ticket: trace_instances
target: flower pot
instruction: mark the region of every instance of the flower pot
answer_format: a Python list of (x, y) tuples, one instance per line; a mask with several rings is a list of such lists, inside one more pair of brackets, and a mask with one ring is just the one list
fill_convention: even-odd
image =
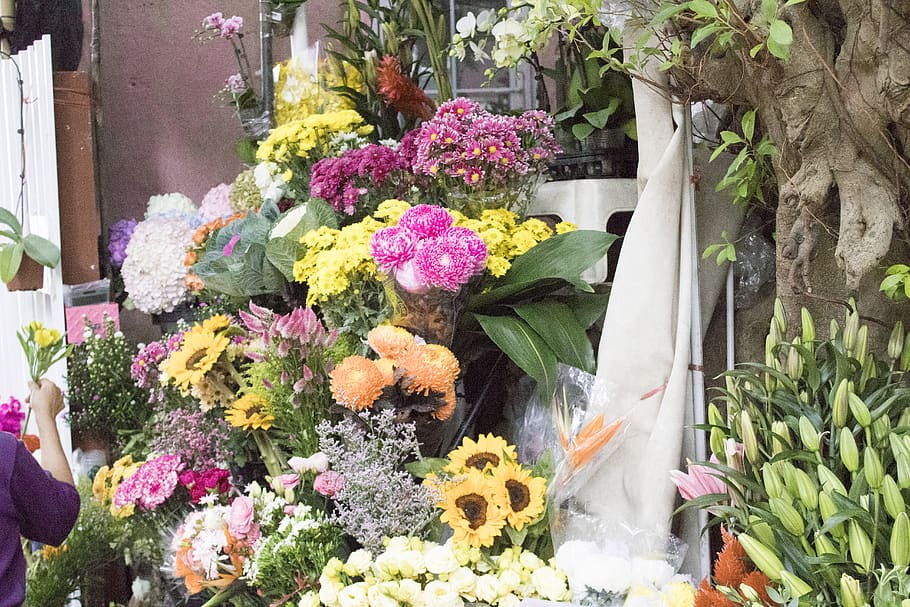
[(23, 255), (19, 269), (17, 273), (6, 285), (8, 291), (22, 291), (37, 290), (43, 288), (44, 270), (44, 266), (35, 261), (30, 257)]

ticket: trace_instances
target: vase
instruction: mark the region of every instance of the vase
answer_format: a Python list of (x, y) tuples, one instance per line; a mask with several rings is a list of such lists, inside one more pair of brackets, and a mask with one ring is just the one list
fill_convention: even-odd
[(516, 214), (521, 218), (525, 217), (530, 203), (539, 188), (547, 179), (546, 173), (541, 172), (527, 175), (518, 183), (511, 187), (488, 189), (466, 190), (455, 190), (448, 193), (447, 198), (447, 206), (473, 219), (479, 219), (484, 210), (495, 209), (506, 209)]
[(412, 293), (403, 289), (392, 277), (385, 281), (386, 294), (392, 309), (391, 323), (423, 338), (426, 342), (450, 347), (453, 341), (455, 328), (465, 304), (466, 295), (463, 288), (456, 292), (451, 292), (443, 289), (433, 288), (424, 293)]

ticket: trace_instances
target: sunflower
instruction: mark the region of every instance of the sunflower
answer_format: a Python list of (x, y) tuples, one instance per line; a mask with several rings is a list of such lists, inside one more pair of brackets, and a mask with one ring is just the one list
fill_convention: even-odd
[(214, 365), (229, 343), (228, 338), (203, 330), (198, 326), (185, 334), (180, 350), (171, 354), (166, 365), (166, 373), (181, 389), (186, 390), (190, 384), (195, 385), (202, 381), (207, 373)]
[(370, 330), (367, 336), (367, 341), (370, 346), (380, 357), (384, 358), (397, 359), (401, 356), (411, 347), (415, 345), (415, 340), (413, 335), (405, 329), (391, 325), (381, 325)]
[(516, 461), (515, 447), (510, 445), (503, 438), (490, 434), (479, 436), (477, 442), (467, 437), (463, 440), (462, 445), (449, 453), (448, 458), (450, 462), (445, 468), (445, 472), (456, 473), (471, 469), (484, 470), (489, 466), (496, 468), (505, 461)]
[(448, 524), (453, 529), (455, 541), (467, 541), (472, 547), (491, 546), (499, 535), (506, 522), (505, 512), (497, 505), (505, 500), (500, 486), (492, 482), (480, 471), (473, 470), (457, 481), (446, 483), (442, 488), (444, 496), (443, 511), (440, 520)]
[(346, 358), (329, 374), (331, 379), (331, 391), (337, 403), (355, 411), (361, 411), (370, 407), (380, 395), (385, 385), (385, 375), (373, 361), (362, 356), (354, 355)]
[(268, 405), (262, 398), (255, 394), (246, 394), (236, 401), (227, 411), (224, 418), (234, 427), (245, 429), (259, 429), (268, 430), (272, 425), (274, 417), (269, 411)]
[(228, 327), (231, 323), (231, 319), (228, 315), (220, 314), (211, 317), (204, 320), (201, 326), (203, 331), (208, 331), (214, 333), (216, 333)]
[(493, 481), (502, 485), (507, 500), (502, 505), (506, 513), (508, 523), (515, 529), (520, 531), (524, 525), (536, 519), (544, 510), (544, 496), (546, 489), (546, 482), (544, 478), (532, 476), (530, 472), (517, 463), (508, 462), (497, 468), (493, 474)]
[(431, 391), (446, 393), (455, 381), (460, 371), (458, 360), (450, 350), (444, 346), (436, 344), (418, 344), (407, 350), (397, 361), (398, 366), (407, 370), (407, 376), (412, 379), (407, 391), (411, 393), (421, 393), (427, 396)]

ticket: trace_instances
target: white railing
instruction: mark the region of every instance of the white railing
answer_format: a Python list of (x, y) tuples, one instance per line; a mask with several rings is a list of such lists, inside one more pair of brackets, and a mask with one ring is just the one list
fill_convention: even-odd
[[(0, 204), (22, 219), (25, 233), (33, 233), (46, 238), (59, 245), (60, 237), (51, 47), (49, 35), (44, 37), (26, 49), (8, 58), (0, 58)], [(11, 394), (23, 401), (27, 393), (27, 368), (15, 331), (32, 320), (37, 320), (49, 327), (64, 331), (64, 310), (61, 268), (52, 269), (44, 269), (44, 287), (40, 291), (10, 292), (0, 285), (0, 400), (6, 400)], [(59, 362), (47, 376), (63, 388), (65, 364)], [(64, 447), (68, 447), (69, 433), (63, 432)]]

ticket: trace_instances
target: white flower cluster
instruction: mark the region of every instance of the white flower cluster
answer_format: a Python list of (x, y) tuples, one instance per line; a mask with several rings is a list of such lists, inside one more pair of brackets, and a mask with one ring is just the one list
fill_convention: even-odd
[[(542, 49), (559, 28), (578, 21), (582, 16), (582, 10), (591, 3), (581, 0), (515, 0), (508, 9), (502, 9), (497, 13), (491, 10), (482, 11), (477, 14), (470, 12), (456, 23), (456, 33), (452, 40), (452, 54), (463, 61), (467, 47), (471, 48), (477, 61), (492, 60), (497, 67), (514, 67), (523, 59), (528, 59), (533, 53)], [(492, 51), (486, 52), (487, 36), (492, 37)]]
[(197, 213), (197, 208), (191, 199), (184, 195), (179, 193), (169, 193), (165, 194), (151, 196), (148, 202), (145, 218), (149, 219), (156, 216), (188, 216), (195, 217)]
[(256, 185), (259, 188), (263, 201), (271, 201), (277, 203), (285, 196), (287, 188), (287, 183), (293, 175), (290, 170), (281, 172), (280, 168), (276, 163), (265, 161), (257, 164), (253, 169), (253, 174)]
[(185, 553), (185, 564), (208, 580), (214, 580), (218, 578), (223, 565), (228, 564), (228, 557), (225, 552), (228, 541), (225, 531), (226, 522), (230, 513), (230, 506), (216, 505), (191, 512), (178, 529), (172, 540), (171, 551), (176, 554), (185, 546), (191, 546)]
[(183, 218), (165, 215), (156, 215), (137, 224), (135, 231), (126, 249), (126, 257), (121, 270), (125, 289), (134, 305), (143, 312), (153, 314), (170, 311), (185, 300), (188, 292), (185, 283), (186, 269), (184, 263), (187, 247), (191, 245), (194, 228)]
[[(301, 536), (308, 531), (315, 530), (327, 524), (324, 516), (321, 512), (313, 510), (310, 506), (298, 504), (294, 508), (292, 513), (281, 520), (276, 531), (267, 535), (262, 535), (254, 544), (252, 557), (244, 562), (244, 578), (256, 582), (259, 575), (260, 559), (270, 558), (272, 554), (281, 553), (284, 548), (296, 545)], [(273, 504), (278, 503), (277, 499), (269, 502)]]
[(577, 602), (602, 605), (606, 607), (655, 607), (667, 605), (685, 604), (685, 596), (690, 600), (695, 596), (689, 577), (676, 574), (676, 570), (665, 558), (634, 556), (618, 545), (604, 548), (592, 541), (572, 540), (562, 544), (557, 551), (555, 559), (556, 565), (567, 574), (571, 591)]
[(517, 547), (506, 549), (500, 556), (491, 556), (466, 544), (449, 542), (443, 544), (400, 536), (389, 540), (384, 552), (374, 558), (370, 551), (361, 549), (352, 553), (345, 562), (334, 558), (327, 564), (321, 576), (319, 593), (309, 593), (300, 600), (299, 607), (310, 607), (321, 603), (328, 607), (395, 607), (399, 605), (418, 607), (461, 607), (467, 603), (480, 601), (502, 607), (516, 607), (524, 598), (539, 598), (555, 601), (567, 600), (570, 596), (565, 576), (552, 562), (548, 564), (533, 553)]

